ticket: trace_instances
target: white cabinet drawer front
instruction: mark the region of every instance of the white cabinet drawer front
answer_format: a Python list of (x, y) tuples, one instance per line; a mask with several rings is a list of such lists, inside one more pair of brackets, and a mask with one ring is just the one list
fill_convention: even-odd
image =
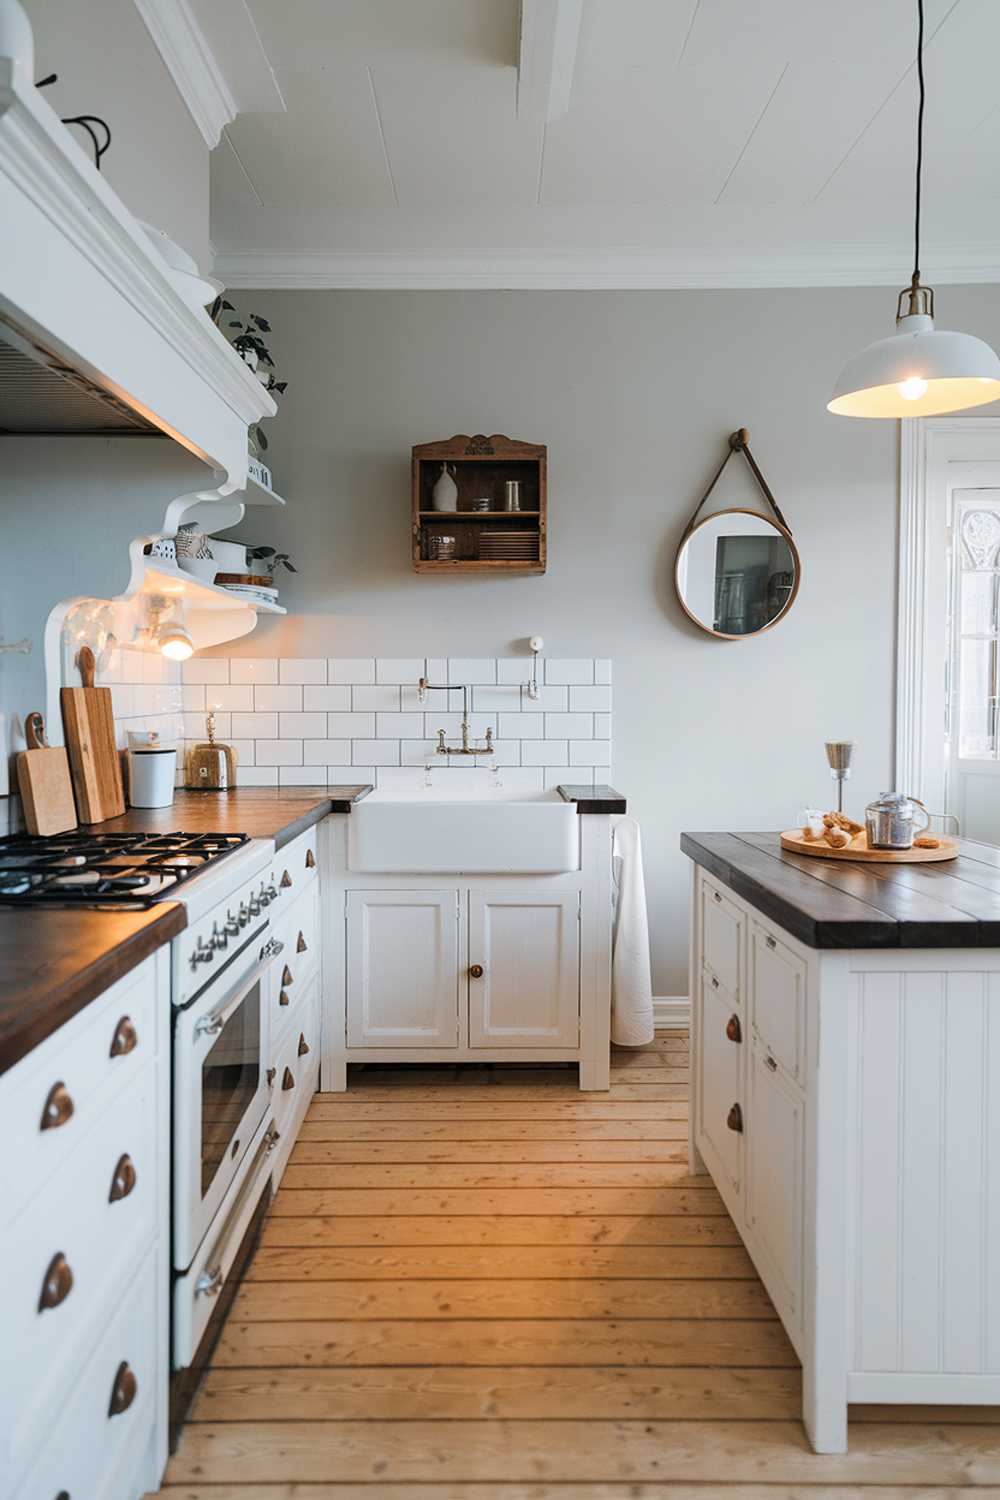
[(52, 1371), (39, 1378), (36, 1395), (44, 1409), (44, 1435), (34, 1446), (42, 1455), (17, 1492), (17, 1500), (52, 1500), (64, 1491), (74, 1500), (131, 1500), (136, 1492), (127, 1487), (122, 1458), (144, 1446), (153, 1422), (153, 1405), (158, 1379), (156, 1344), (160, 1283), (168, 1273), (164, 1254), (153, 1250), (137, 1276), (122, 1285), (125, 1296), (118, 1298), (96, 1337), (97, 1348), (81, 1361), (69, 1384), (58, 1390)]
[(805, 1125), (804, 1105), (796, 1089), (790, 1086), (766, 1051), (755, 1045), (751, 1052), (746, 1145), (747, 1151), (746, 1215), (752, 1238), (764, 1257), (758, 1263), (769, 1292), (786, 1324), (798, 1326), (802, 1304), (804, 1159)]
[(744, 914), (713, 881), (703, 876), (700, 889), (702, 948), (703, 960), (737, 1001), (741, 1003), (743, 996), (743, 962), (745, 927)]
[(295, 1112), (305, 1090), (307, 1075), (314, 1069), (320, 1051), (318, 982), (314, 980), (295, 1008), (291, 1017), (291, 1024), (275, 1053), (275, 1075), (272, 1087), (272, 1110), (279, 1130), (283, 1132), (289, 1116)]
[(739, 1194), (742, 1186), (744, 1141), (742, 1130), (745, 1110), (743, 1077), (744, 1059), (743, 1022), (730, 997), (712, 983), (714, 976), (703, 974), (701, 979), (700, 1012), (698, 1031), (698, 1061), (699, 1075), (697, 1128), (700, 1136), (707, 1141), (733, 1189)]
[(79, 1367), (114, 1307), (118, 1291), (131, 1282), (154, 1237), (158, 1202), (163, 1196), (158, 1183), (156, 1133), (156, 1070), (148, 1066), (123, 1096), (117, 1097), (72, 1157), (7, 1236), (0, 1299), (0, 1318), (6, 1347), (15, 1357), (3, 1360), (0, 1384), (7, 1440), (18, 1447), (8, 1458), (16, 1461), (36, 1447), (51, 1423), (53, 1391)]
[(273, 970), (271, 1029), (272, 1037), (283, 1033), (290, 1019), (290, 1013), (318, 973), (320, 950), (320, 910), (318, 885), (314, 883), (310, 889), (297, 899), (276, 925), (276, 935), (284, 945)]
[[(0, 1138), (9, 1144), (0, 1157), (0, 1221), (9, 1223), (69, 1159), (108, 1104), (156, 1055), (158, 1029), (155, 1018), (157, 998), (154, 960), (149, 959), (57, 1032), (0, 1081)], [(166, 994), (159, 1003), (170, 1005)]]
[(802, 1087), (805, 1081), (806, 984), (807, 970), (805, 962), (773, 933), (756, 921), (752, 921), (750, 932), (750, 961), (751, 1019), (754, 1031), (786, 1073)]
[(275, 853), (274, 868), (282, 909), (286, 900), (290, 903), (317, 880), (319, 872), (319, 840), (320, 824), (312, 827)]
[(470, 1047), (575, 1047), (579, 1039), (579, 893), (547, 897), (528, 890), (499, 893), (473, 891), (469, 893), (468, 991)]
[(457, 890), (349, 891), (347, 901), (347, 1044), (362, 1047), (456, 1047), (458, 1042), (458, 985), (459, 911)]

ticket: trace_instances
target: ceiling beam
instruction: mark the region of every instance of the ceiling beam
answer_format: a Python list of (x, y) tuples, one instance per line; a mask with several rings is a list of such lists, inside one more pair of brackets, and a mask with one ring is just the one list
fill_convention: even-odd
[(583, 0), (521, 0), (518, 68), (517, 111), (519, 117), (540, 117), (547, 123), (565, 116), (569, 111), (583, 9)]

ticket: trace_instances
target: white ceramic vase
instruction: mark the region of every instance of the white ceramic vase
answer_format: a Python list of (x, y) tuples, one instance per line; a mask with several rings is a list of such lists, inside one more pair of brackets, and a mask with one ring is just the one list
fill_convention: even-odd
[(458, 489), (455, 477), (455, 466), (442, 463), (441, 472), (432, 489), (432, 503), (434, 511), (447, 512), (455, 512), (458, 508)]

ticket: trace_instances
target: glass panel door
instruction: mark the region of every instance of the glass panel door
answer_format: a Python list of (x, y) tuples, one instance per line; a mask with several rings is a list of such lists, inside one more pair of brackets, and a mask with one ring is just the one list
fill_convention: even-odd
[(203, 1061), (201, 1096), (201, 1196), (205, 1199), (220, 1167), (230, 1154), (250, 1143), (234, 1139), (244, 1117), (256, 1094), (260, 1083), (260, 1053), (261, 980), (257, 980), (228, 1019)]

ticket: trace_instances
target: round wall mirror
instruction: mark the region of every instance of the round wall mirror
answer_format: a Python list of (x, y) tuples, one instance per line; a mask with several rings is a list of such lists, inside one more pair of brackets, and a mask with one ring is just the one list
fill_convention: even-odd
[(712, 514), (697, 522), (683, 537), (675, 563), (675, 585), (680, 603), (691, 620), (710, 635), (726, 639), (738, 639), (769, 629), (791, 608), (800, 582), (800, 559), (790, 532), (776, 521), (759, 512), (743, 509), (730, 509)]

